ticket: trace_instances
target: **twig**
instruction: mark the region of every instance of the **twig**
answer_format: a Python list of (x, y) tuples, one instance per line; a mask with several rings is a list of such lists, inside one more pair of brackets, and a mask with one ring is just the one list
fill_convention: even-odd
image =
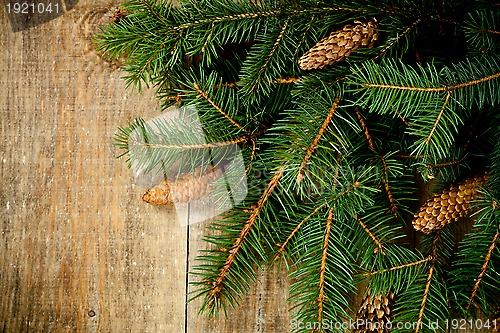
[(317, 207), (307, 216), (298, 224), (283, 243), (278, 245), (278, 249), (274, 257), (274, 261), (276, 261), (280, 258), (286, 247), (290, 241), (300, 229), (304, 224), (306, 222), (314, 215), (324, 206), (326, 205), (326, 201), (319, 206)]
[(250, 90), (250, 93), (253, 93), (257, 87), (258, 83), (258, 80), (262, 74), (267, 68), (273, 56), (278, 48), (279, 45), (283, 39), (284, 34), (288, 26), (289, 20), (286, 20), (279, 35), (278, 36), (269, 54), (268, 55), (264, 64), (259, 70), (257, 74), (257, 77), (253, 85)]
[(366, 83), (362, 84), (363, 87), (372, 88), (382, 88), (398, 90), (414, 91), (425, 92), (440, 92), (451, 91), (462, 88), (475, 85), (482, 83), (499, 78), (500, 78), (500, 72), (478, 79), (454, 85), (442, 87), (429, 87), (425, 88), (419, 87), (397, 86), (384, 84), (376, 84)]
[(479, 31), (479, 32), (486, 33), (488, 33), (500, 35), (500, 31), (498, 31), (490, 29), (482, 29), (480, 30)]
[(451, 91), (448, 91), (447, 95), (444, 102), (440, 112), (434, 124), (428, 137), (426, 138), (425, 143), (428, 144), (432, 138), (433, 135), (439, 123), (448, 103), (449, 99), (451, 95)]
[(319, 284), (320, 288), (319, 289), (319, 294), (316, 303), (318, 303), (318, 317), (317, 321), (322, 322), (323, 304), (327, 300), (324, 294), (325, 277), (326, 269), (326, 263), (330, 236), (331, 230), (331, 226), (333, 219), (333, 206), (328, 213), (325, 234), (324, 239), (322, 256), (320, 270)]
[(382, 184), (388, 197), (390, 205), (390, 209), (396, 219), (398, 218), (397, 213), (398, 208), (393, 196), (392, 191), (387, 181), (389, 173), (386, 161), (384, 157), (377, 152), (374, 142), (369, 132), (369, 130), (365, 122), (358, 109), (355, 110), (356, 114), (369, 145), (370, 148), (374, 154), (378, 157), (382, 164), (383, 168), (383, 174), (381, 178)]
[(239, 129), (242, 129), (245, 133), (249, 135), (251, 134), (248, 130), (243, 128), (240, 124), (233, 119), (223, 110), (208, 96), (207, 92), (203, 91), (196, 81), (193, 85), (195, 90), (208, 102), (220, 113), (233, 124)]
[(367, 277), (392, 271), (402, 269), (409, 267), (416, 266), (429, 261), (433, 260), (433, 256), (428, 256), (428, 257), (418, 261), (393, 267), (386, 269), (368, 273), (362, 275)]
[(490, 262), (491, 256), (494, 250), (495, 250), (496, 244), (499, 239), (500, 235), (500, 225), (499, 228), (496, 233), (491, 243), (482, 266), (479, 274), (477, 278), (467, 305), (466, 307), (466, 311), (468, 311), (476, 295), (483, 278), (486, 273), (488, 266)]
[(355, 216), (356, 219), (363, 229), (373, 241), (377, 247), (376, 248), (374, 252), (378, 252), (379, 250), (381, 253), (385, 253), (384, 248), (382, 244), (370, 230), (362, 221), (358, 216)]
[(215, 142), (200, 144), (187, 144), (183, 145), (179, 144), (160, 144), (156, 143), (152, 144), (152, 143), (145, 142), (130, 143), (129, 147), (138, 146), (146, 147), (149, 149), (201, 149), (222, 147), (246, 142), (249, 138), (243, 137), (232, 140), (230, 140), (219, 142)]
[(377, 56), (372, 59), (375, 60), (379, 58), (383, 55), (398, 41), (402, 38), (406, 36), (417, 24), (421, 22), (421, 19), (419, 18), (410, 25), (402, 32), (395, 37)]
[(215, 297), (219, 296), (224, 282), (227, 276), (229, 270), (233, 264), (236, 257), (239, 252), (244, 241), (250, 232), (251, 229), (257, 220), (257, 217), (278, 184), (283, 174), (283, 167), (280, 167), (276, 172), (259, 199), (249, 218), (244, 226), (241, 230), (239, 236), (235, 241), (229, 251), (229, 255), (221, 269), (216, 280), (212, 284), (212, 288), (209, 292), (209, 294)]
[(459, 159), (451, 161), (441, 163), (433, 165), (427, 165), (428, 170), (429, 169), (433, 168), (437, 168), (449, 166), (461, 163), (463, 161), (463, 157), (462, 159)]
[(418, 333), (422, 325), (423, 318), (424, 312), (430, 289), (434, 272), (437, 253), (437, 245), (440, 240), (441, 232), (438, 232), (435, 237), (433, 243), (433, 248), (431, 257), (432, 264), (429, 270), (429, 273), (427, 279), (427, 283), (424, 292), (423, 298), (420, 307), (415, 333)]
[(340, 99), (336, 98), (334, 103), (329, 112), (318, 132), (316, 136), (308, 149), (304, 158), (299, 167), (298, 172), (297, 179), (297, 183), (300, 183), (303, 179), (305, 171), (305, 167), (307, 166), (308, 161), (312, 155), (322, 136), (332, 119), (338, 107)]

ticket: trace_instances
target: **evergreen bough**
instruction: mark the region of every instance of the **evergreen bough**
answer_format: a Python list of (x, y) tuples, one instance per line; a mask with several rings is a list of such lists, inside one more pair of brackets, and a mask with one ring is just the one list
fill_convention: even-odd
[[(207, 143), (201, 144), (171, 124), (157, 124), (161, 130), (147, 142), (132, 142), (131, 134), (138, 129), (147, 131), (148, 124), (141, 118), (119, 129), (115, 139), (131, 163), (152, 171), (161, 163), (173, 163), (180, 150), (185, 152), (192, 171), (212, 162), (201, 157), (205, 148), (239, 144), (244, 158), (249, 193), (245, 200), (213, 223), (208, 239), (212, 249), (200, 257), (204, 261), (193, 271), (200, 276), (192, 296), (204, 298), (202, 310), (212, 317), (235, 305), (256, 278), (256, 269), (279, 262), (284, 263), (291, 279), (290, 298), (293, 320), (300, 323), (344, 322), (355, 316), (352, 299), (364, 282), (372, 295), (394, 295), (393, 321), (419, 323), (414, 332), (434, 331), (425, 324), (438, 321), (443, 325), (451, 318), (472, 318), (480, 311), (490, 318), (500, 304), (500, 6), (497, 1), (313, 0), (182, 0), (177, 6), (165, 1), (142, 0), (123, 3), (120, 18), (104, 28), (96, 40), (104, 57), (127, 58), (125, 82), (138, 88), (154, 86), (165, 109), (173, 104), (196, 107)], [(479, 190), (482, 195), (473, 202), (475, 214), (472, 230), (457, 239), (457, 223), (450, 223), (440, 230), (416, 238), (410, 221), (417, 208), (417, 179), (432, 180), (444, 186), (488, 170), (489, 182)], [(376, 21), (377, 39), (372, 47), (357, 47), (343, 60), (316, 70), (300, 70), (299, 59), (324, 38), (346, 26)], [(336, 330), (316, 325), (316, 333)], [(293, 332), (309, 331), (300, 325)]]

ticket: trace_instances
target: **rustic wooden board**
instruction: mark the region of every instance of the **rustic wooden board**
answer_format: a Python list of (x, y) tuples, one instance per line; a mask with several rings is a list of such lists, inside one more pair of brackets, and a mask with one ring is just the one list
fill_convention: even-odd
[(3, 5), (0, 11), (1, 32), (0, 37), (1, 184), (0, 207), (1, 211), (0, 294), (0, 332), (182, 332), (185, 322), (185, 308), (187, 229), (181, 226), (172, 209), (158, 209), (141, 203), (140, 197), (142, 190), (133, 185), (132, 177), (124, 162), (114, 159), (118, 152), (111, 142), (116, 126), (137, 115), (149, 116), (157, 112), (158, 106), (152, 93), (147, 91), (141, 95), (125, 89), (120, 72), (99, 60), (86, 38), (92, 14), (98, 12), (89, 1), (52, 21), (28, 30), (13, 33)]

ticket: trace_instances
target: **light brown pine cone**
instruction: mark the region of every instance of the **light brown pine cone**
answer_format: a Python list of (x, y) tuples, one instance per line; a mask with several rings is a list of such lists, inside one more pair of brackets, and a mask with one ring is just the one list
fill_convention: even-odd
[(212, 170), (207, 170), (203, 175), (200, 168), (195, 169), (194, 173), (188, 173), (181, 175), (178, 179), (171, 181), (165, 180), (146, 191), (142, 198), (146, 202), (153, 205), (170, 205), (178, 203), (187, 203), (201, 198), (210, 192), (211, 186), (215, 181), (223, 176), (223, 171), (221, 167), (219, 167)]
[(373, 47), (374, 42), (378, 39), (377, 24), (373, 21), (366, 22), (354, 21), (354, 25), (348, 24), (341, 29), (331, 33), (329, 36), (322, 39), (299, 59), (299, 67), (303, 70), (321, 69), (333, 63), (342, 61), (351, 54), (352, 51), (362, 47)]
[(374, 332), (383, 333), (390, 332), (387, 328), (387, 323), (391, 321), (392, 309), (394, 302), (394, 294), (392, 291), (387, 295), (378, 294), (372, 296), (369, 290), (361, 304), (356, 316), (356, 329), (352, 332), (357, 333)]
[(461, 182), (457, 185), (453, 185), (448, 189), (441, 192), (428, 200), (414, 216), (413, 225), (416, 230), (427, 234), (441, 229), (446, 225), (455, 221), (459, 218), (470, 214), (470, 202), (477, 198), (478, 191), (481, 186), (485, 186), (489, 175), (486, 172), (485, 174), (473, 177)]

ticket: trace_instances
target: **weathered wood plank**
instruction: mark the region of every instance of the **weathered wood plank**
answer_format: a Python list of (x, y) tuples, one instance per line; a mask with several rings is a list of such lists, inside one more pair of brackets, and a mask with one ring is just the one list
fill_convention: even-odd
[[(286, 300), (288, 283), (284, 270), (278, 274), (275, 268), (258, 274), (258, 281), (236, 309), (229, 310), (227, 319), (211, 321), (197, 314), (201, 299), (186, 305), (187, 271), (193, 267), (196, 254), (208, 245), (202, 239), (209, 221), (189, 225), (189, 216), (179, 215), (173, 208), (148, 206), (140, 201), (143, 190), (136, 185), (124, 162), (115, 160), (118, 151), (111, 143), (116, 127), (137, 116), (154, 117), (160, 108), (152, 90), (147, 90), (140, 94), (127, 89), (115, 64), (104, 62), (96, 55), (89, 40), (97, 24), (104, 21), (112, 2), (79, 1), (75, 8), (53, 20), (28, 30), (13, 31), (4, 8), (0, 9), (0, 226), (0, 332), (189, 332), (288, 332), (289, 326)], [(190, 211), (191, 220), (197, 212)], [(424, 193), (430, 190), (423, 185)]]

